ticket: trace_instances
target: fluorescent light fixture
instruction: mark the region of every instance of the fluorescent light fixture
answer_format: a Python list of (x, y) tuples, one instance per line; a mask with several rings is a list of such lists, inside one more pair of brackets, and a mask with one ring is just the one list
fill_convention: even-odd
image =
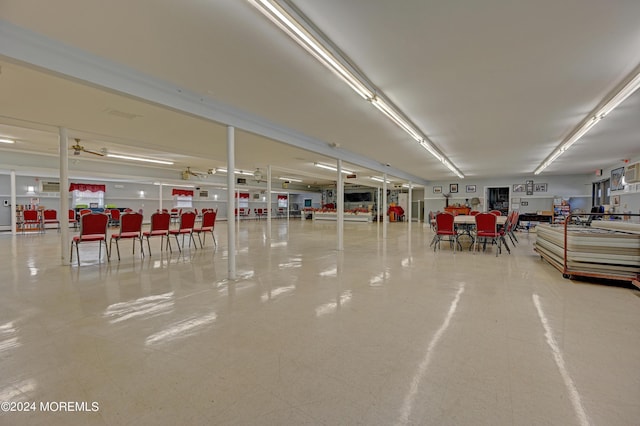
[(333, 72), (354, 90), (359, 95), (365, 99), (371, 98), (373, 93), (356, 73), (351, 70), (346, 61), (327, 47), (329, 43), (320, 37), (313, 34), (311, 29), (305, 22), (303, 18), (290, 8), (270, 0), (249, 0), (249, 2), (306, 50), (326, 67)]
[(590, 114), (589, 120), (583, 123), (544, 160), (534, 171), (534, 175), (538, 175), (581, 138), (594, 126), (598, 123), (636, 91), (640, 86), (640, 73), (638, 73), (614, 95), (608, 100), (604, 106), (597, 110), (596, 114)]
[[(382, 92), (376, 89), (363, 74), (359, 72), (350, 65), (350, 60), (346, 58), (333, 46), (331, 42), (317, 32), (302, 14), (287, 2), (275, 0), (248, 0), (249, 2), (321, 63), (339, 77), (360, 96), (369, 101), (379, 110), (414, 139), (422, 144), (426, 139), (418, 129), (414, 127), (401, 111), (391, 106), (389, 102), (385, 101)], [(444, 155), (439, 153), (427, 142), (423, 147), (441, 162)], [(459, 177), (463, 177), (461, 172), (453, 166), (448, 167)]]
[(639, 73), (608, 101), (595, 115), (599, 118), (603, 118), (612, 111), (623, 102), (637, 90), (640, 86), (640, 73)]
[(389, 118), (397, 125), (410, 135), (414, 139), (419, 142), (423, 140), (422, 136), (397, 112), (389, 105), (384, 100), (377, 96), (373, 97), (370, 102), (379, 110), (383, 113)]
[(153, 159), (140, 157), (135, 157), (123, 155), (115, 154), (108, 153), (106, 156), (111, 158), (115, 158), (135, 161), (146, 162), (161, 164), (170, 165), (174, 164), (173, 162), (169, 161)]
[(384, 182), (384, 178), (373, 176), (372, 175), (369, 179), (379, 182), (385, 183)]
[(302, 180), (300, 179), (285, 177), (279, 177), (278, 179), (280, 180), (294, 182), (302, 182)]
[[(317, 167), (337, 172), (337, 167), (316, 162), (316, 163), (313, 164)], [(342, 171), (343, 174), (352, 174), (355, 172), (347, 170), (343, 168)]]
[(153, 185), (159, 186), (160, 185), (175, 187), (193, 188), (196, 186), (192, 185), (176, 184), (171, 183), (159, 182), (153, 182)]
[(11, 139), (4, 138), (0, 138), (0, 143), (13, 144), (15, 143), (15, 141)]
[[(254, 174), (253, 172), (249, 172), (240, 170), (235, 169), (237, 170), (234, 170), (234, 174), (237, 174), (250, 176), (254, 176)], [(216, 168), (216, 172), (225, 173), (225, 174), (229, 171), (225, 168)]]
[(433, 156), (437, 159), (442, 162), (443, 158), (442, 157), (437, 151), (434, 147), (425, 140), (422, 140), (418, 143), (425, 149)]

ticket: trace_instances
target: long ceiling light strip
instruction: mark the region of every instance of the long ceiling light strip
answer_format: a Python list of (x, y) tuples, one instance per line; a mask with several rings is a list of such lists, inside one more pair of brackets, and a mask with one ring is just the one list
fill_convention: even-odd
[(303, 17), (285, 4), (274, 0), (247, 0), (257, 9), (312, 55), (344, 81), (360, 96), (369, 101), (384, 114), (428, 151), (432, 155), (445, 165), (460, 178), (464, 178), (464, 175), (433, 147), (432, 143), (417, 129), (410, 123), (400, 111), (394, 108), (382, 98), (380, 91), (376, 90), (368, 80), (353, 69), (345, 59), (331, 48), (329, 43), (320, 36), (315, 35)]
[(365, 99), (370, 98), (373, 94), (371, 90), (356, 76), (320, 42), (300, 23), (300, 17), (295, 17), (291, 12), (286, 10), (280, 5), (274, 2), (266, 0), (249, 0), (250, 3), (259, 10), (274, 23), (289, 35), (293, 39), (349, 85), (357, 93)]
[(623, 102), (640, 88), (640, 71), (620, 90), (607, 101), (605, 105), (598, 109), (594, 114), (590, 114), (588, 120), (584, 122), (565, 140), (542, 162), (534, 172), (535, 176), (539, 174), (551, 164), (581, 138), (592, 128)]
[(1, 138), (0, 139), (0, 143), (13, 144), (15, 143), (15, 141), (11, 139)]
[[(317, 162), (313, 164), (317, 167), (332, 171), (337, 172), (337, 167), (331, 166), (332, 165), (328, 165), (321, 163), (317, 163)], [(343, 168), (342, 171), (343, 174), (353, 174), (354, 172)]]
[(299, 182), (297, 183), (304, 182), (301, 179), (286, 177), (279, 177), (278, 179), (280, 180), (292, 182)]
[[(250, 172), (239, 170), (235, 169), (237, 170), (234, 170), (234, 174), (244, 175), (249, 176), (254, 176), (254, 172)], [(225, 174), (229, 171), (225, 168), (215, 168), (216, 172), (225, 173)]]
[(106, 156), (111, 158), (115, 158), (135, 161), (146, 162), (160, 164), (169, 165), (173, 165), (174, 163), (170, 161), (161, 160), (139, 157), (135, 157), (123, 155), (107, 153)]

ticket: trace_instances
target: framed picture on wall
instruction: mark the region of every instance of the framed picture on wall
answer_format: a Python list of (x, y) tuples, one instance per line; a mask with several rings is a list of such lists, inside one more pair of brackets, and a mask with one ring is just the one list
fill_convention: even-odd
[(615, 206), (620, 206), (620, 195), (616, 195), (611, 197), (612, 203)]
[(622, 179), (624, 175), (624, 167), (619, 167), (621, 168), (613, 169), (611, 172), (610, 190), (620, 190), (624, 189), (624, 185), (623, 184)]
[(433, 189), (433, 193), (440, 194), (442, 193), (442, 186), (434, 186)]
[(476, 185), (466, 185), (466, 192), (469, 193), (475, 193), (476, 191)]
[(514, 193), (525, 192), (526, 188), (525, 184), (514, 184), (512, 189)]
[(450, 193), (457, 193), (458, 191), (458, 184), (450, 184)]
[(547, 192), (547, 184), (545, 183), (534, 184), (534, 192)]

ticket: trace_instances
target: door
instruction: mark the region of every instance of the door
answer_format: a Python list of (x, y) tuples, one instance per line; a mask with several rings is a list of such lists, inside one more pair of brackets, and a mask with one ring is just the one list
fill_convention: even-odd
[(488, 211), (495, 210), (499, 210), (503, 215), (507, 215), (509, 211), (510, 201), (510, 187), (487, 187), (485, 191), (485, 210)]

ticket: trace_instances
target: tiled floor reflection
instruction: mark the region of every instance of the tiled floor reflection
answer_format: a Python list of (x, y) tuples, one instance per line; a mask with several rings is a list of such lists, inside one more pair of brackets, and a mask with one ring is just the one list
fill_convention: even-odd
[(218, 246), (162, 253), (159, 240), (152, 242), (153, 256), (142, 257), (121, 246), (122, 261), (97, 259), (97, 246), (80, 246), (81, 266), (60, 266), (59, 235), (51, 230), (45, 235), (0, 235), (1, 280), (0, 319), (0, 399), (16, 410), (19, 402), (76, 402), (78, 410), (99, 404), (99, 410), (11, 412), (0, 412), (1, 425), (589, 425), (638, 425), (640, 382), (640, 301), (639, 292), (629, 288), (571, 282), (537, 256), (531, 247), (535, 234), (522, 234), (512, 254), (453, 252), (446, 243), (436, 254), (428, 246), (433, 234), (419, 224), (389, 223), (386, 241), (378, 224), (345, 223), (345, 252), (336, 252), (335, 223), (273, 220), (271, 240), (267, 239), (266, 221), (244, 221), (238, 228), (237, 282), (227, 281), (226, 223), (217, 224)]

